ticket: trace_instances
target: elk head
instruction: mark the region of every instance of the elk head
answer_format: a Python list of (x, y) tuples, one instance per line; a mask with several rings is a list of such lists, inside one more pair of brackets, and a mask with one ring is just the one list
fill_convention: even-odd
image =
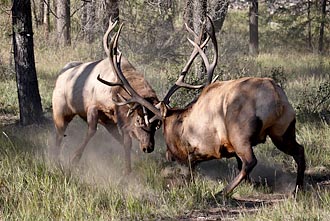
[[(154, 150), (154, 137), (156, 130), (160, 128), (161, 121), (154, 117), (154, 113), (144, 106), (145, 102), (152, 106), (157, 104), (159, 102), (154, 91), (151, 88), (149, 84), (145, 81), (142, 89), (141, 87), (141, 83), (135, 84), (136, 81), (142, 80), (135, 78), (137, 74), (135, 69), (130, 71), (134, 72), (129, 74), (130, 70), (126, 70), (125, 74), (129, 77), (130, 83), (128, 83), (127, 76), (124, 76), (121, 67), (121, 62), (122, 58), (121, 54), (118, 50), (118, 38), (123, 26), (120, 26), (117, 33), (111, 39), (110, 43), (108, 44), (109, 33), (116, 27), (118, 21), (112, 23), (110, 18), (109, 27), (103, 38), (103, 43), (104, 49), (109, 59), (110, 67), (117, 76), (117, 82), (109, 82), (101, 79), (100, 75), (96, 78), (101, 82), (109, 86), (114, 87), (112, 100), (117, 106), (118, 117), (125, 126), (124, 129), (128, 130), (131, 136), (137, 139), (140, 144), (140, 149), (144, 152), (149, 153)], [(133, 87), (140, 87), (136, 90), (144, 96), (139, 98), (139, 102), (132, 99), (137, 93)], [(130, 85), (127, 87), (123, 85)]]

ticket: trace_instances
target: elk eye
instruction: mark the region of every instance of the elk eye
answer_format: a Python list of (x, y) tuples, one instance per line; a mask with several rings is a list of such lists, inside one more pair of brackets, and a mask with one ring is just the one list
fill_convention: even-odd
[(143, 118), (142, 117), (138, 115), (136, 118), (136, 121), (135, 126), (139, 127), (143, 127), (144, 125)]

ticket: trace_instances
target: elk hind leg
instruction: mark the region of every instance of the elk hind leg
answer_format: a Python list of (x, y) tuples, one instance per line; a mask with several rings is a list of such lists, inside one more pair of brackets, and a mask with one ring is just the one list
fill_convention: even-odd
[(87, 112), (87, 118), (88, 130), (86, 135), (83, 141), (80, 145), (75, 151), (70, 161), (71, 164), (77, 164), (81, 158), (84, 150), (90, 140), (95, 134), (97, 129), (98, 117), (98, 112), (97, 108), (93, 106), (94, 107), (90, 107)]
[(272, 130), (270, 136), (272, 140), (272, 141), (277, 148), (283, 152), (293, 157), (295, 161), (297, 164), (297, 175), (296, 186), (295, 190), (304, 188), (303, 187), (304, 179), (304, 174), (306, 166), (305, 159), (304, 147), (298, 143), (297, 143), (296, 139), (295, 130), (295, 120), (293, 120), (286, 131), (282, 136), (278, 136), (273, 132), (272, 134)]

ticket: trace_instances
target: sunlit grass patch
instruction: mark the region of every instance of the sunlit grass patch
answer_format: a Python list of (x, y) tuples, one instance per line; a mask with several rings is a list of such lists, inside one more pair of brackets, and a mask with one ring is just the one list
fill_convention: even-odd
[(330, 63), (327, 57), (320, 56), (310, 53), (306, 54), (296, 53), (261, 53), (256, 59), (257, 63), (265, 67), (284, 67), (285, 71), (290, 74), (287, 77), (291, 79), (308, 76), (314, 75), (319, 76), (325, 74), (330, 68)]

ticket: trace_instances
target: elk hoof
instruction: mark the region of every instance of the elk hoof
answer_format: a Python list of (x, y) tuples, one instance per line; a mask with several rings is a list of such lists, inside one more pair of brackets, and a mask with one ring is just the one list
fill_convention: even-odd
[(214, 195), (216, 199), (221, 200), (227, 199), (232, 197), (232, 193), (231, 192), (227, 192), (226, 189), (224, 189)]
[(302, 193), (306, 190), (302, 187), (304, 186), (300, 186), (296, 185), (294, 191), (293, 190), (292, 194), (295, 198), (298, 194), (298, 193)]

